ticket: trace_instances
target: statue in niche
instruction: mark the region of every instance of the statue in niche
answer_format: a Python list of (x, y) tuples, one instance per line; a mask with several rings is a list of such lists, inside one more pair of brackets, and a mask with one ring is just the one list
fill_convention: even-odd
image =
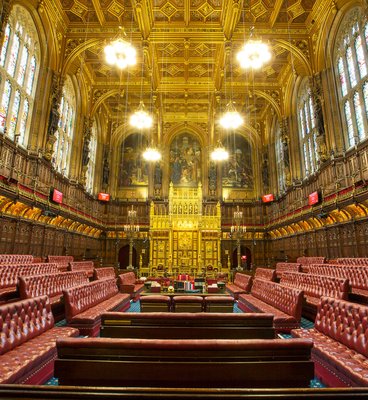
[(107, 185), (109, 180), (109, 167), (108, 160), (109, 159), (105, 158), (103, 164), (103, 170), (102, 183), (105, 185)]
[(268, 189), (269, 185), (269, 175), (268, 160), (267, 156), (265, 156), (262, 167), (262, 177), (263, 187)]
[(157, 162), (155, 166), (154, 175), (154, 182), (155, 186), (161, 186), (162, 182), (162, 171), (161, 166), (159, 162)]
[(201, 151), (199, 143), (191, 134), (182, 134), (175, 138), (172, 143), (170, 149), (170, 178), (173, 184), (178, 185), (193, 185), (199, 183), (201, 176)]
[(209, 188), (211, 191), (215, 191), (217, 187), (217, 172), (215, 163), (212, 161), (210, 162), (209, 171)]

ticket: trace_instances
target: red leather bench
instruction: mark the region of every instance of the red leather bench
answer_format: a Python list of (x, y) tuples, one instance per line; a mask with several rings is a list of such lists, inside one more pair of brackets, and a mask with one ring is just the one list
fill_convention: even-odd
[(57, 338), (76, 336), (79, 334), (78, 330), (70, 327), (55, 327), (50, 305), (48, 297), (43, 296), (7, 304), (0, 306), (0, 383), (15, 383), (42, 384), (53, 376), (53, 363), (56, 356), (56, 347), (55, 342)]
[(92, 278), (94, 273), (94, 265), (93, 261), (81, 261), (77, 262), (69, 262), (69, 266), (68, 270), (71, 271), (85, 271), (87, 274), (88, 278)]
[(317, 312), (317, 307), (322, 296), (325, 296), (343, 299), (347, 300), (349, 291), (349, 283), (348, 279), (299, 273), (285, 272), (282, 276), (280, 283), (283, 286), (291, 288), (295, 288), (303, 291), (304, 293), (303, 314), (308, 318), (314, 320)]
[(69, 267), (69, 263), (74, 261), (74, 257), (72, 256), (66, 256), (52, 255), (48, 255), (47, 258), (47, 262), (51, 263), (55, 263), (57, 264), (60, 271), (61, 272), (65, 272), (67, 271)]
[(119, 311), (126, 310), (130, 305), (130, 295), (119, 293), (116, 283), (115, 278), (110, 278), (91, 282), (87, 284), (68, 289), (63, 291), (65, 303), (65, 313), (66, 319), (69, 325), (78, 328), (83, 335), (96, 336), (99, 332), (101, 320), (101, 313), (108, 311)]
[(184, 313), (191, 312), (202, 312), (203, 310), (204, 299), (200, 296), (191, 296), (181, 295), (179, 296), (174, 296), (172, 299), (172, 311), (175, 312), (181, 312), (179, 313), (186, 312)]
[(326, 258), (325, 257), (321, 257), (315, 256), (313, 257), (298, 257), (296, 261), (296, 262), (301, 264), (301, 266), (302, 272), (303, 272), (307, 273), (310, 264), (322, 264), (326, 262)]
[(312, 341), (304, 339), (252, 339), (226, 340), (216, 339), (194, 340), (123, 339), (109, 338), (75, 338), (57, 340), (58, 357), (55, 363), (55, 375), (59, 380), (59, 385), (138, 387), (157, 387), (163, 394), (167, 387), (195, 388), (280, 387), (308, 387), (314, 376), (314, 367), (311, 357)]
[(108, 337), (158, 339), (230, 339), (275, 338), (275, 333), (273, 326), (273, 315), (262, 313), (180, 313), (156, 312), (152, 313), (130, 313), (108, 312), (101, 315), (101, 337)]
[(283, 273), (286, 272), (301, 272), (301, 265), (302, 264), (298, 263), (278, 262), (276, 265), (276, 278), (279, 279), (280, 279)]
[(45, 274), (58, 273), (59, 271), (56, 263), (48, 263), (32, 264), (28, 264), (14, 264), (0, 265), (0, 301), (7, 301), (16, 297), (17, 297), (17, 288), (18, 280), (19, 276), (29, 276), (34, 275)]
[(62, 298), (63, 290), (76, 286), (88, 283), (89, 282), (85, 272), (81, 271), (77, 272), (66, 272), (62, 273), (28, 276), (21, 276), (19, 279), (19, 290), (20, 298), (23, 299), (46, 295), (49, 297), (53, 313), (55, 320), (59, 321), (65, 317), (64, 303)]
[(300, 338), (308, 338), (313, 340), (314, 344), (312, 351), (312, 356), (315, 361), (316, 369), (316, 376), (329, 386), (368, 386), (368, 348), (367, 344), (368, 332), (368, 307), (338, 299), (323, 297), (320, 302), (315, 322), (313, 329), (298, 329), (292, 331), (292, 336)]
[(241, 294), (239, 297), (238, 304), (239, 308), (246, 312), (264, 312), (274, 314), (274, 327), (277, 332), (290, 332), (290, 330), (300, 326), (303, 296), (303, 292), (299, 290), (283, 287), (280, 284), (259, 279), (255, 279), (252, 286), (251, 294)]
[(227, 283), (226, 286), (226, 291), (228, 292), (237, 300), (239, 296), (239, 294), (244, 293), (250, 293), (253, 278), (249, 275), (237, 272), (235, 275), (233, 283)]
[(151, 295), (147, 296), (142, 296), (140, 300), (140, 308), (142, 312), (170, 312), (171, 310), (171, 300), (169, 296), (161, 295)]
[(125, 272), (127, 273), (123, 273), (118, 276), (118, 284), (120, 292), (125, 293), (129, 293), (134, 301), (135, 301), (140, 298), (139, 297), (140, 292), (143, 291), (144, 287), (144, 283), (137, 281), (136, 277), (134, 273), (135, 272)]
[(17, 254), (0, 254), (0, 264), (28, 264), (33, 263), (34, 259), (35, 258), (31, 255)]
[(210, 313), (233, 313), (234, 299), (232, 296), (207, 296), (205, 297), (204, 298), (204, 303), (203, 307), (205, 312)]
[(115, 270), (113, 267), (106, 267), (102, 268), (95, 268), (94, 271), (93, 279), (96, 280), (110, 278), (114, 278), (116, 277)]
[(264, 268), (257, 268), (255, 272), (254, 278), (256, 279), (260, 279), (272, 281), (275, 281), (276, 276), (276, 272), (274, 269)]
[(368, 302), (368, 266), (356, 265), (344, 265), (314, 264), (309, 266), (309, 274), (330, 276), (342, 278), (348, 278), (351, 289), (351, 293), (349, 293), (349, 299), (359, 302)]

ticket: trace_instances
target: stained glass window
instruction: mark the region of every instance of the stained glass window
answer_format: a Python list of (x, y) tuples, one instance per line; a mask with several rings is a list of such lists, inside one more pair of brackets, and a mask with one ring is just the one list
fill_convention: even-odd
[(53, 164), (56, 169), (64, 174), (68, 175), (70, 160), (70, 153), (72, 149), (72, 143), (73, 137), (75, 120), (74, 122), (75, 108), (75, 91), (70, 77), (68, 76), (65, 81), (62, 98), (61, 98), (59, 110), (60, 116), (58, 123), (58, 127), (57, 134), (55, 134), (56, 140), (54, 147), (54, 155)]
[(15, 95), (12, 109), (10, 119), (8, 135), (12, 138), (14, 138), (18, 117), (20, 102), (21, 95), (19, 90), (15, 91)]
[(314, 106), (311, 89), (308, 79), (306, 77), (299, 90), (298, 116), (300, 141), (301, 141), (303, 152), (301, 159), (304, 165), (303, 168), (306, 176), (316, 170), (318, 158), (317, 157), (316, 135), (317, 135)]
[(22, 86), (24, 82), (25, 74), (27, 65), (28, 57), (28, 50), (24, 45), (22, 55), (19, 67), (17, 80), (18, 84)]
[(23, 106), (23, 110), (20, 122), (20, 127), (19, 131), (20, 137), (20, 143), (24, 143), (25, 136), (27, 123), (29, 110), (29, 103), (27, 99), (25, 99)]
[(0, 66), (4, 67), (7, 54), (7, 49), (8, 51), (10, 32), (11, 32), (9, 24), (8, 23), (5, 29), (2, 49), (0, 55)]
[(366, 133), (368, 129), (367, 93), (368, 57), (368, 23), (362, 17), (364, 14), (360, 8), (356, 7), (349, 11), (346, 15), (338, 31), (335, 52), (337, 85), (339, 86), (340, 102), (340, 107), (344, 122), (343, 127), (347, 144), (347, 147), (352, 147), (367, 137)]
[(36, 59), (33, 55), (30, 62), (29, 69), (27, 83), (26, 91), (28, 95), (32, 95), (33, 85), (36, 69)]
[(93, 191), (94, 178), (96, 161), (97, 143), (97, 130), (96, 121), (92, 126), (91, 136), (89, 146), (89, 157), (87, 173), (86, 180), (86, 190), (90, 193), (94, 192)]
[(18, 34), (13, 35), (13, 43), (11, 48), (10, 57), (8, 64), (7, 71), (10, 76), (14, 77), (14, 74), (18, 57), (19, 50), (20, 44), (20, 40)]
[(5, 29), (4, 43), (0, 55), (0, 130), (4, 131), (6, 129), (7, 135), (12, 139), (19, 138), (19, 144), (26, 147), (29, 134), (29, 129), (31, 125), (28, 120), (33, 111), (35, 89), (33, 90), (38, 77), (39, 41), (38, 34), (32, 18), (28, 11), (23, 7), (15, 3), (10, 13), (8, 23)]

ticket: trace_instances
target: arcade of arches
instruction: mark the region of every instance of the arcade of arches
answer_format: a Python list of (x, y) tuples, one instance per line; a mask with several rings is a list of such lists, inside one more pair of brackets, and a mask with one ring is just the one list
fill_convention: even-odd
[[(78, 259), (93, 259), (99, 263), (124, 268), (130, 264), (142, 271), (160, 267), (196, 272), (209, 265), (224, 271), (237, 267), (273, 266), (279, 260), (293, 260), (302, 255), (336, 257), (368, 257), (368, 25), (367, 0), (305, 0), (299, 1), (237, 0), (155, 1), (123, 0), (104, 1), (26, 0), (4, 0), (0, 9), (0, 253), (25, 253), (40, 257), (50, 254), (72, 254)], [(137, 50), (137, 63), (123, 71), (109, 65), (104, 61), (104, 46), (119, 35), (119, 26), (124, 27), (125, 37)], [(268, 43), (272, 54), (271, 60), (258, 70), (243, 70), (236, 59), (236, 54), (251, 35)], [(147, 131), (129, 126), (129, 118), (142, 101), (153, 117), (153, 127)], [(243, 124), (235, 130), (225, 131), (217, 122), (230, 102), (242, 116)], [(229, 160), (220, 163), (212, 161), (209, 155), (219, 140), (229, 153)], [(142, 153), (149, 144), (160, 149), (162, 160), (153, 163), (143, 160)], [(137, 211), (134, 223), (139, 229), (127, 232), (129, 210)], [(234, 234), (234, 214), (238, 209), (242, 212), (240, 233)], [(50, 192), (53, 188), (62, 193), (62, 203), (50, 201)], [(99, 192), (110, 194), (110, 202), (98, 201)], [(318, 193), (317, 205), (309, 204), (309, 194)], [(261, 201), (264, 194), (274, 195), (271, 203)]]

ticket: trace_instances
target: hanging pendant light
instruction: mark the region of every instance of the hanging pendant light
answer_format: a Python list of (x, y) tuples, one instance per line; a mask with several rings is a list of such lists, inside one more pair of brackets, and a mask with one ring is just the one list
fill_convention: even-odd
[(236, 129), (244, 123), (242, 122), (244, 122), (242, 117), (235, 108), (233, 102), (229, 102), (226, 107), (226, 110), (222, 117), (221, 117), (219, 121), (221, 126), (225, 129), (229, 130), (230, 129)]
[(132, 44), (124, 40), (125, 33), (123, 28), (119, 27), (120, 31), (116, 39), (109, 44), (105, 46), (104, 50), (106, 62), (110, 65), (114, 65), (120, 69), (124, 69), (128, 67), (136, 64), (136, 51)]
[(229, 154), (227, 150), (225, 149), (220, 140), (219, 140), (217, 144), (217, 147), (215, 147), (210, 156), (213, 161), (219, 162), (228, 160), (229, 156)]
[(152, 124), (153, 124), (153, 120), (150, 114), (145, 111), (145, 108), (142, 100), (140, 103), (138, 109), (131, 115), (130, 120), (130, 125), (138, 129), (146, 129), (151, 128)]
[(237, 55), (237, 59), (239, 62), (241, 67), (245, 69), (250, 69), (248, 68), (256, 69), (260, 68), (271, 59), (271, 53), (269, 49), (268, 45), (260, 40), (250, 40), (245, 43), (241, 51)]
[(147, 147), (147, 148), (143, 153), (143, 157), (146, 161), (153, 162), (159, 161), (161, 158), (162, 157), (161, 154), (157, 148), (153, 146), (149, 146), (151, 147)]

